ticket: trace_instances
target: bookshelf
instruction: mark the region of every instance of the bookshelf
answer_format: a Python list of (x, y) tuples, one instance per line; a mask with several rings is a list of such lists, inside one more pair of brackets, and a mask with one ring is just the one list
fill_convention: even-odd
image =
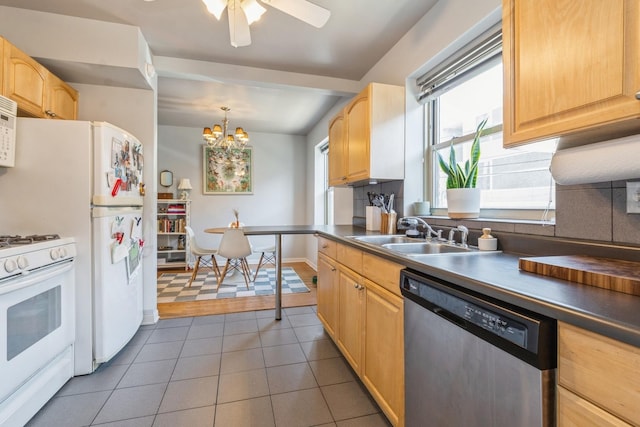
[(158, 199), (157, 206), (157, 269), (183, 267), (188, 268), (189, 243), (185, 227), (190, 225), (190, 200), (166, 199)]

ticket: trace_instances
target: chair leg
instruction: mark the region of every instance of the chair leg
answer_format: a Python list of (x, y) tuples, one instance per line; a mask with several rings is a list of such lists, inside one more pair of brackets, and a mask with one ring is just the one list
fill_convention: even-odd
[(225, 264), (225, 266), (218, 280), (216, 291), (217, 292), (226, 275), (230, 264), (230, 260), (228, 258)]
[(263, 264), (264, 254), (265, 256), (264, 252), (262, 253), (257, 266), (256, 269), (255, 275), (253, 279), (254, 283), (257, 278), (258, 273), (260, 268)]
[(247, 259), (243, 257), (240, 261), (241, 263), (242, 271), (247, 289), (249, 289), (249, 283), (251, 274)]
[(193, 272), (188, 284), (187, 287), (191, 287), (191, 285), (197, 274), (201, 257), (199, 256), (198, 256), (195, 263)]
[(221, 274), (219, 268), (218, 264), (216, 260), (215, 255), (212, 254), (211, 256), (212, 260), (212, 268), (216, 277), (216, 279), (219, 279)]

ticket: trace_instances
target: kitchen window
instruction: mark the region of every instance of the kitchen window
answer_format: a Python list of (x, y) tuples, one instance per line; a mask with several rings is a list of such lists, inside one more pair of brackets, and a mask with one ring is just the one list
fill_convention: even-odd
[(548, 168), (556, 145), (555, 140), (508, 149), (502, 148), (503, 90), (503, 70), (501, 54), (501, 32), (498, 27), (491, 30), (418, 79), (419, 99), (424, 105), (426, 130), (426, 145), (425, 161), (427, 182), (425, 198), (431, 201), (435, 215), (446, 215), (446, 175), (439, 169), (436, 153), (440, 152), (444, 158), (449, 158), (449, 150), (453, 148), (459, 161), (466, 161), (476, 128), (483, 119), (488, 119), (481, 142), (481, 153), (477, 186), (482, 189), (481, 208), (481, 217), (533, 220), (549, 220), (553, 218), (555, 206), (555, 184)]

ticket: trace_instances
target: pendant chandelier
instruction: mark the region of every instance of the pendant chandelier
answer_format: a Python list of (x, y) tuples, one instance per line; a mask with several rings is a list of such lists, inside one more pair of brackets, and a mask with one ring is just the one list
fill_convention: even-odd
[(230, 108), (224, 106), (219, 108), (224, 111), (224, 118), (221, 125), (215, 124), (213, 128), (205, 127), (203, 131), (203, 137), (208, 146), (214, 148), (222, 148), (228, 151), (234, 149), (244, 149), (249, 140), (248, 134), (244, 131), (242, 127), (237, 127), (234, 134), (228, 134), (228, 121), (227, 114), (230, 110)]

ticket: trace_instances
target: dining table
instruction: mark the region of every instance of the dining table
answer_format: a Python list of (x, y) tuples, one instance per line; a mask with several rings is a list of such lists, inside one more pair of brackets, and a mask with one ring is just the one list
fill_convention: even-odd
[[(276, 266), (275, 275), (276, 286), (275, 295), (275, 320), (281, 320), (282, 298), (282, 258), (281, 254), (282, 248), (282, 235), (289, 235), (315, 234), (318, 226), (310, 225), (277, 225), (273, 226), (244, 226), (240, 227), (246, 236), (275, 235), (275, 262)], [(208, 233), (221, 234), (230, 227), (216, 227), (203, 230)]]

